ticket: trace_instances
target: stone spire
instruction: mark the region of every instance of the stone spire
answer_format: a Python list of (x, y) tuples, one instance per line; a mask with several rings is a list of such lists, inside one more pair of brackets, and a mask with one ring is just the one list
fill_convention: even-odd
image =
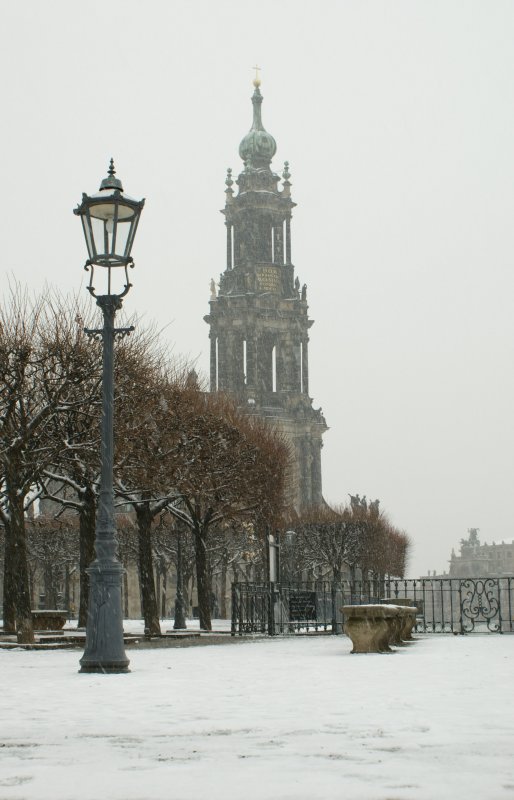
[(268, 169), (272, 159), (276, 152), (277, 147), (274, 137), (265, 130), (262, 122), (261, 109), (263, 98), (260, 91), (260, 80), (258, 77), (253, 81), (255, 89), (252, 97), (253, 111), (253, 121), (252, 126), (249, 132), (242, 140), (239, 147), (239, 154), (243, 161), (247, 169)]

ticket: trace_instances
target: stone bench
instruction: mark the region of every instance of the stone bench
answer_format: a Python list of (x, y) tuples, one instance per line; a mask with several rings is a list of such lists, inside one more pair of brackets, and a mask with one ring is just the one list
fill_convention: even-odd
[(66, 622), (68, 615), (66, 611), (56, 610), (33, 610), (31, 611), (34, 630), (39, 631), (53, 631), (62, 630)]
[(351, 638), (353, 645), (352, 653), (376, 653), (391, 652), (390, 644), (401, 645), (404, 623), (408, 618), (414, 626), (416, 609), (397, 605), (381, 603), (383, 604), (353, 605), (345, 606), (341, 609), (345, 617), (344, 631)]

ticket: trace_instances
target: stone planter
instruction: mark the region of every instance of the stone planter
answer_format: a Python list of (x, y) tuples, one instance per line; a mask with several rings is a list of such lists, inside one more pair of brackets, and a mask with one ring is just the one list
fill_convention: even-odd
[(409, 613), (403, 615), (402, 621), (401, 640), (406, 641), (414, 641), (412, 635), (412, 631), (416, 622), (417, 609), (412, 600), (408, 598), (384, 598), (379, 601), (383, 604), (399, 606), (408, 610)]
[(353, 646), (352, 653), (378, 653), (391, 652), (389, 645), (395, 623), (392, 621), (398, 616), (394, 608), (384, 605), (371, 605), (344, 606), (342, 610), (345, 617), (344, 631), (351, 638)]

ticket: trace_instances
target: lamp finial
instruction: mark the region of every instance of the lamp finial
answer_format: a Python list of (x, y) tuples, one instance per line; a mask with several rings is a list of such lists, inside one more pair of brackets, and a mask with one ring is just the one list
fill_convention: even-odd
[(123, 188), (121, 180), (120, 180), (115, 177), (116, 171), (114, 165), (114, 161), (111, 157), (110, 164), (108, 170), (108, 176), (101, 181), (100, 191), (107, 190), (118, 190), (123, 193)]

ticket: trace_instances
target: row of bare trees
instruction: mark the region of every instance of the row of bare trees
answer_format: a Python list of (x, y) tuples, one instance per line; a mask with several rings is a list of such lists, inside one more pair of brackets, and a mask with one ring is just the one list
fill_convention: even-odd
[[(227, 397), (202, 393), (193, 372), (177, 367), (162, 349), (155, 332), (138, 326), (136, 334), (117, 343), (115, 363), (115, 486), (119, 504), (136, 519), (139, 570), (145, 626), (150, 633), (160, 633), (152, 557), (152, 540), (156, 523), (164, 511), (191, 532), (194, 544), (200, 626), (210, 630), (209, 545), (213, 530), (247, 522), (260, 532), (276, 524), (283, 510), (289, 448), (280, 436), (260, 419), (243, 415)], [(27, 511), (37, 498), (51, 498), (62, 511), (73, 511), (79, 518), (80, 590), (79, 622), (85, 625), (88, 594), (87, 568), (93, 558), (96, 504), (99, 475), (101, 349), (98, 342), (88, 342), (83, 333), (84, 324), (94, 327), (81, 303), (48, 292), (34, 299), (15, 285), (0, 310), (0, 518), (4, 531), (4, 630), (17, 631), (20, 641), (33, 640), (27, 549)]]
[[(337, 509), (327, 508), (311, 509), (295, 519), (295, 530), (281, 533), (281, 580), (285, 582), (354, 579), (381, 579), (387, 575), (399, 577), (403, 576), (408, 545), (407, 536), (393, 527), (379, 508), (378, 500), (368, 504), (355, 495), (348, 506)], [(56, 519), (52, 516), (40, 515), (27, 521), (28, 564), (33, 606), (37, 601), (34, 591), (37, 585), (43, 589), (47, 606), (56, 607), (59, 601), (70, 608), (72, 577), (79, 569), (79, 538), (77, 516), (68, 514)], [(207, 545), (208, 579), (216, 615), (226, 619), (228, 611), (229, 581), (267, 580), (267, 556), (264, 539), (257, 536), (252, 523), (234, 521), (230, 524), (211, 528)], [(158, 615), (163, 618), (173, 613), (172, 577), (181, 578), (180, 591), (183, 598), (183, 612), (191, 611), (196, 574), (195, 540), (191, 530), (165, 509), (152, 523), (151, 538), (151, 557)], [(118, 514), (117, 526), (121, 560), (125, 568), (136, 565), (141, 569), (139, 524), (136, 514)], [(128, 582), (125, 582), (125, 614), (129, 617)]]
[[(26, 518), (26, 541), (31, 607), (35, 609), (40, 601), (47, 608), (60, 608), (74, 613), (77, 600), (77, 577), (79, 573), (79, 527), (77, 514), (64, 514), (56, 518), (53, 514), (40, 514)], [(229, 610), (227, 602), (230, 592), (230, 581), (234, 578), (241, 580), (266, 579), (266, 554), (264, 541), (255, 534), (253, 523), (233, 523), (220, 527), (213, 527), (210, 532), (207, 546), (208, 580), (211, 587), (211, 604), (221, 618), (226, 618)], [(151, 535), (152, 560), (157, 608), (161, 619), (173, 614), (173, 605), (178, 587), (175, 580), (181, 572), (181, 590), (184, 596), (184, 614), (189, 614), (195, 605), (196, 565), (194, 536), (189, 528), (166, 511), (153, 523)], [(141, 570), (138, 525), (135, 514), (118, 514), (117, 521), (119, 555), (126, 577), (131, 567), (136, 567), (139, 575)], [(127, 578), (124, 582), (124, 616), (130, 616), (129, 582)], [(3, 565), (4, 528), (0, 525), (0, 569)]]
[[(137, 324), (135, 334), (117, 342), (115, 361), (115, 488), (118, 504), (134, 533), (145, 628), (152, 634), (160, 633), (160, 610), (155, 587), (156, 561), (172, 551), (177, 530), (189, 531), (192, 544), (200, 623), (206, 630), (211, 628), (211, 578), (218, 564), (224, 581), (247, 563), (262, 571), (265, 564), (264, 532), (277, 528), (291, 527), (296, 531), (294, 553), (296, 574), (307, 569), (313, 574), (340, 576), (344, 565), (381, 574), (403, 574), (408, 539), (389, 524), (377, 505), (354, 496), (346, 509), (314, 508), (299, 517), (292, 517), (286, 507), (289, 447), (281, 435), (257, 416), (243, 415), (227, 396), (202, 392), (194, 371), (177, 365), (162, 348), (156, 331)], [(0, 518), (4, 539), (3, 629), (17, 632), (21, 641), (33, 639), (27, 529), (27, 513), (37, 500), (54, 500), (55, 515), (72, 515), (78, 522), (80, 588), (79, 625), (86, 624), (88, 597), (87, 568), (94, 557), (95, 518), (100, 466), (99, 461), (101, 405), (101, 343), (86, 339), (83, 326), (94, 328), (93, 308), (49, 291), (35, 298), (14, 284), (0, 308)], [(54, 549), (58, 564), (57, 535), (41, 525), (48, 534), (44, 547)], [(34, 541), (32, 552), (43, 545)]]
[(296, 576), (306, 573), (315, 579), (330, 577), (339, 581), (345, 573), (351, 578), (355, 580), (356, 570), (360, 570), (361, 576), (381, 577), (387, 575), (399, 577), (404, 576), (409, 544), (409, 539), (406, 533), (395, 528), (381, 510), (378, 499), (368, 503), (365, 496), (353, 495), (347, 505), (332, 508), (325, 506), (308, 509), (302, 516), (290, 518), (291, 531), (286, 535), (282, 549), (282, 575)]

